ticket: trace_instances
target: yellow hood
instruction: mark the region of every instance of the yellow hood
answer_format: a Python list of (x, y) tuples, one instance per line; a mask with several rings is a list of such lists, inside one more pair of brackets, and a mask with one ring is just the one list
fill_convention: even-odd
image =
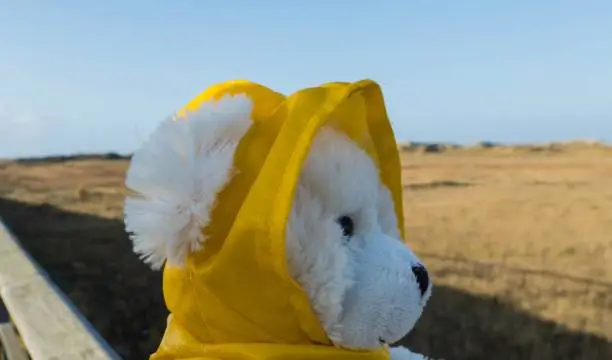
[(163, 339), (152, 360), (255, 359), (389, 359), (388, 350), (354, 351), (333, 347), (312, 309), (304, 290), (289, 276), (285, 254), (285, 229), (298, 177), (314, 137), (322, 125), (331, 125), (344, 132), (365, 150), (379, 167), (381, 179), (393, 194), (400, 229), (403, 229), (402, 201), (399, 156), (379, 85), (371, 81), (365, 80), (354, 83), (330, 83), (318, 87), (304, 89), (286, 97), (258, 84), (247, 81), (232, 81), (213, 86), (192, 100), (178, 115), (198, 109), (202, 103), (231, 94), (245, 93), (254, 103), (252, 115), (254, 123), (239, 143), (233, 162), (238, 173), (218, 195), (209, 225), (204, 230), (207, 240), (203, 249), (188, 256), (184, 267), (165, 265), (163, 289), (166, 303), (171, 313)]

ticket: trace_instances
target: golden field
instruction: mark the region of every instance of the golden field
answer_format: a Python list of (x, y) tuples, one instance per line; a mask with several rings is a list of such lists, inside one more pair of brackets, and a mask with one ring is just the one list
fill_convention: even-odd
[[(420, 146), (404, 146), (403, 157), (407, 240), (433, 274), (434, 288), (433, 297), (415, 331), (403, 341), (414, 349), (439, 358), (452, 359), (612, 360), (612, 149), (599, 144), (569, 143), (535, 147), (486, 146), (444, 149), (438, 152), (427, 152)], [(49, 159), (37, 161), (6, 161), (0, 163), (0, 215), (32, 254), (100, 332), (125, 359), (144, 359), (155, 347), (163, 330), (165, 315), (160, 289), (160, 276), (144, 267), (133, 254), (121, 224), (125, 159), (84, 158), (80, 159)]]

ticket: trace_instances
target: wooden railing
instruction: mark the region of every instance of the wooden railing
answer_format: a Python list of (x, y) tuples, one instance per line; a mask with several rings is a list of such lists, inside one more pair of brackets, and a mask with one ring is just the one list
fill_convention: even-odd
[(75, 360), (79, 359), (102, 360), (120, 360), (120, 358), (87, 321), (70, 301), (50, 279), (46, 273), (21, 246), (0, 219), (0, 360)]

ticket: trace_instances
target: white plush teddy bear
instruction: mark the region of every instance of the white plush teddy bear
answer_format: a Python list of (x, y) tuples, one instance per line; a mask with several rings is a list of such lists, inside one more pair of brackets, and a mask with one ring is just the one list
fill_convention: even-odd
[[(402, 241), (401, 203), (397, 205), (399, 177), (397, 147), (391, 136), (385, 144), (372, 136), (390, 136), (387, 118), (371, 120), (383, 103), (377, 84), (367, 81), (350, 84), (335, 84), (304, 90), (287, 98), (255, 83), (236, 81), (213, 86), (170, 120), (164, 121), (133, 156), (125, 184), (132, 192), (125, 203), (125, 221), (136, 251), (155, 269), (165, 263), (164, 294), (171, 313), (162, 343), (151, 359), (373, 359), (414, 360), (427, 358), (401, 347), (389, 347), (413, 329), (432, 292), (427, 271), (419, 259)], [(384, 180), (397, 187), (392, 192)]]

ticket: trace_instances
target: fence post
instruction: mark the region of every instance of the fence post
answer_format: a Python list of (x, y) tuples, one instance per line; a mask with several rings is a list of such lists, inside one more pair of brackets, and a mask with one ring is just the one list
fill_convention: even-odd
[(32, 360), (70, 360), (74, 359), (105, 360), (121, 360), (117, 354), (95, 330), (66, 296), (51, 280), (47, 274), (21, 246), (0, 219), (0, 298), (4, 303), (11, 322), (16, 327), (25, 346)]

